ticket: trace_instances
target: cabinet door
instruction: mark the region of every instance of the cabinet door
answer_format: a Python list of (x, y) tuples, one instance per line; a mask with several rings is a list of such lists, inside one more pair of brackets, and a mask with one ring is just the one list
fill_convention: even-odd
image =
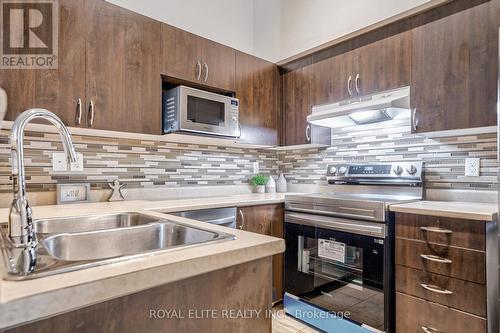
[(496, 125), (496, 111), (497, 63), (498, 59), (497, 50), (498, 29), (497, 22), (492, 24), (490, 8), (495, 5), (495, 0), (471, 8), (466, 10), (424, 25), (413, 30), (413, 38), (411, 92), (411, 99), (412, 107), (416, 109), (417, 128), (413, 127), (414, 132), (424, 132), (470, 128)]
[(161, 72), (168, 76), (193, 82), (200, 82), (202, 75), (202, 62), (203, 64), (202, 53), (204, 39), (198, 36), (166, 24), (161, 24)]
[(239, 120), (241, 127), (241, 140), (246, 143), (259, 144), (274, 145), (278, 144), (278, 126), (279, 104), (279, 73), (276, 65), (252, 56), (241, 52), (236, 52), (236, 96), (239, 100)]
[(161, 80), (159, 63), (160, 57), (160, 23), (156, 21), (103, 1), (90, 1), (90, 15), (91, 19), (87, 40), (87, 101), (93, 100), (94, 106), (94, 112), (89, 111), (89, 117), (88, 125), (93, 128), (131, 132), (159, 134), (161, 130)]
[(312, 106), (311, 93), (311, 78), (312, 66), (308, 65), (282, 75), (283, 116), (283, 130), (284, 128), (283, 139), (284, 145), (296, 145), (309, 143), (308, 137), (310, 134), (308, 133), (307, 118), (311, 111)]
[(235, 91), (235, 63), (236, 51), (231, 48), (204, 38), (203, 47), (203, 58), (202, 83), (209, 86), (230, 91)]
[(347, 84), (349, 75), (344, 61), (348, 58), (342, 54), (314, 63), (312, 66), (311, 81), (311, 93), (312, 105), (321, 105), (336, 102), (348, 98)]
[[(283, 231), (284, 223), (284, 208), (282, 204), (278, 204), (274, 205), (265, 205), (245, 207), (238, 208), (238, 219), (237, 224), (238, 228), (251, 232), (282, 238), (284, 237)], [(273, 301), (275, 302), (282, 299), (283, 293), (283, 254), (279, 254), (274, 256), (273, 257)]]
[(354, 88), (356, 91), (356, 75), (359, 74), (359, 78), (357, 83), (360, 96), (410, 85), (411, 69), (411, 32), (406, 32), (389, 37), (362, 47), (358, 50), (359, 54), (359, 65), (358, 72), (354, 74)]
[[(45, 108), (57, 114), (67, 126), (78, 126), (77, 117), (77, 102), (79, 97), (82, 102), (82, 108), (85, 100), (85, 46), (86, 10), (84, 2), (69, 0), (59, 0), (58, 69), (36, 70), (22, 69), (0, 70), (0, 86), (6, 90), (8, 97), (8, 111), (5, 120), (14, 120), (22, 112), (30, 108)], [(80, 124), (84, 124), (84, 113), (82, 109)]]

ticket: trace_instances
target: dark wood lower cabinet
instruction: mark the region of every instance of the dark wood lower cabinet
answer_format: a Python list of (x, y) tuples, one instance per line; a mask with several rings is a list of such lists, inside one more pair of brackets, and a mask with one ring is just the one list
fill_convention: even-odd
[[(251, 232), (282, 238), (284, 237), (283, 233), (284, 217), (284, 208), (283, 204), (272, 204), (270, 205), (263, 205), (238, 208), (238, 220), (237, 224), (240, 229)], [(272, 263), (273, 261), (273, 302), (281, 301), (283, 294), (283, 254), (273, 255)]]
[(435, 274), (415, 269), (402, 266), (396, 266), (396, 279), (397, 291), (417, 297), (459, 310), (483, 317), (486, 317), (486, 286), (483, 284), (479, 284), (459, 279), (451, 278), (444, 275)]
[(487, 267), (487, 249), (497, 248), (486, 234), (486, 230), (491, 230), (496, 238), (496, 232), (491, 228), (496, 228), (496, 223), (488, 225), (488, 222), (410, 214), (396, 213), (396, 226), (395, 255), (396, 271), (395, 275), (396, 297), (396, 333), (435, 333), (439, 332), (468, 333), (476, 333), (496, 332), (498, 326), (491, 313), (497, 311), (491, 304), (492, 283), (498, 283), (495, 277), (498, 272), (497, 267)]
[[(118, 333), (175, 332), (192, 333), (205, 332), (211, 333), (230, 332), (252, 333), (257, 332), (271, 332), (271, 318), (268, 313), (271, 308), (271, 258), (265, 258), (194, 277), (115, 299), (4, 331), (3, 333)], [(261, 310), (259, 316), (245, 319), (234, 316), (224, 315), (226, 310)], [(162, 310), (174, 310), (185, 318), (167, 318)], [(202, 318), (193, 318), (195, 312), (201, 317), (203, 311), (214, 310), (214, 316), (205, 314)]]
[(396, 297), (396, 333), (432, 333), (436, 332), (457, 333), (486, 333), (486, 319), (471, 315), (461, 311), (450, 309), (450, 308), (397, 292)]
[(419, 241), (403, 239), (396, 239), (396, 264), (423, 270), (429, 272), (448, 276), (482, 284), (486, 283), (486, 269), (485, 267), (486, 261), (485, 252), (479, 251), (445, 246)]

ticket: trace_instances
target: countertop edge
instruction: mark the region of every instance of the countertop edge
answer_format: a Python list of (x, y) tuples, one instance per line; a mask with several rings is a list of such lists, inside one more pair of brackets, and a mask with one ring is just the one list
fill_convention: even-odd
[[(272, 256), (283, 252), (285, 247), (283, 240), (275, 238), (273, 240), (234, 250), (194, 258), (178, 262), (170, 263), (95, 280), (64, 287), (28, 296), (14, 299), (0, 303), (0, 329), (4, 329), (18, 325), (64, 313), (156, 287), (233, 266)], [(64, 302), (54, 301), (64, 299)], [(238, 259), (233, 258), (238, 255)], [(30, 311), (25, 310), (30, 307)]]
[[(434, 216), (439, 217), (447, 217), (452, 218), (474, 220), (478, 221), (487, 222), (497, 221), (498, 217), (498, 212), (490, 213), (487, 212), (483, 213), (475, 211), (464, 209), (461, 211), (456, 211), (449, 209), (444, 208), (442, 209), (434, 206), (430, 206), (426, 207), (426, 203), (431, 203), (435, 204), (435, 201), (425, 202), (427, 201), (420, 201), (420, 202), (401, 204), (396, 204), (390, 205), (389, 210), (393, 212), (413, 214), (422, 215)], [(457, 202), (453, 202), (453, 204), (457, 205)], [(465, 205), (468, 203), (462, 203)]]

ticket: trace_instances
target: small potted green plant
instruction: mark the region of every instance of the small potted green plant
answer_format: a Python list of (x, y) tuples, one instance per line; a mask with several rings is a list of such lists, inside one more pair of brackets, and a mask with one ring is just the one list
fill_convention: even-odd
[(255, 174), (251, 179), (251, 183), (255, 188), (255, 192), (258, 193), (265, 193), (265, 186), (268, 180), (268, 177), (261, 174)]

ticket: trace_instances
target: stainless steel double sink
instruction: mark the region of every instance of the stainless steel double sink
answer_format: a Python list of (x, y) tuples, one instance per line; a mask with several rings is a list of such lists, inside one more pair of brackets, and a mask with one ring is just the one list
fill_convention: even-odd
[(147, 255), (156, 254), (201, 244), (224, 240), (235, 239), (233, 235), (197, 227), (171, 220), (168, 216), (161, 218), (151, 215), (133, 212), (79, 217), (59, 218), (39, 220), (34, 221), (38, 244), (36, 250), (38, 259), (34, 272), (24, 275), (17, 272), (12, 264), (12, 252), (14, 248), (6, 236), (5, 227), (2, 228), (2, 251), (5, 263), (9, 270), (4, 278), (11, 279), (24, 279), (56, 274), (135, 258)]

